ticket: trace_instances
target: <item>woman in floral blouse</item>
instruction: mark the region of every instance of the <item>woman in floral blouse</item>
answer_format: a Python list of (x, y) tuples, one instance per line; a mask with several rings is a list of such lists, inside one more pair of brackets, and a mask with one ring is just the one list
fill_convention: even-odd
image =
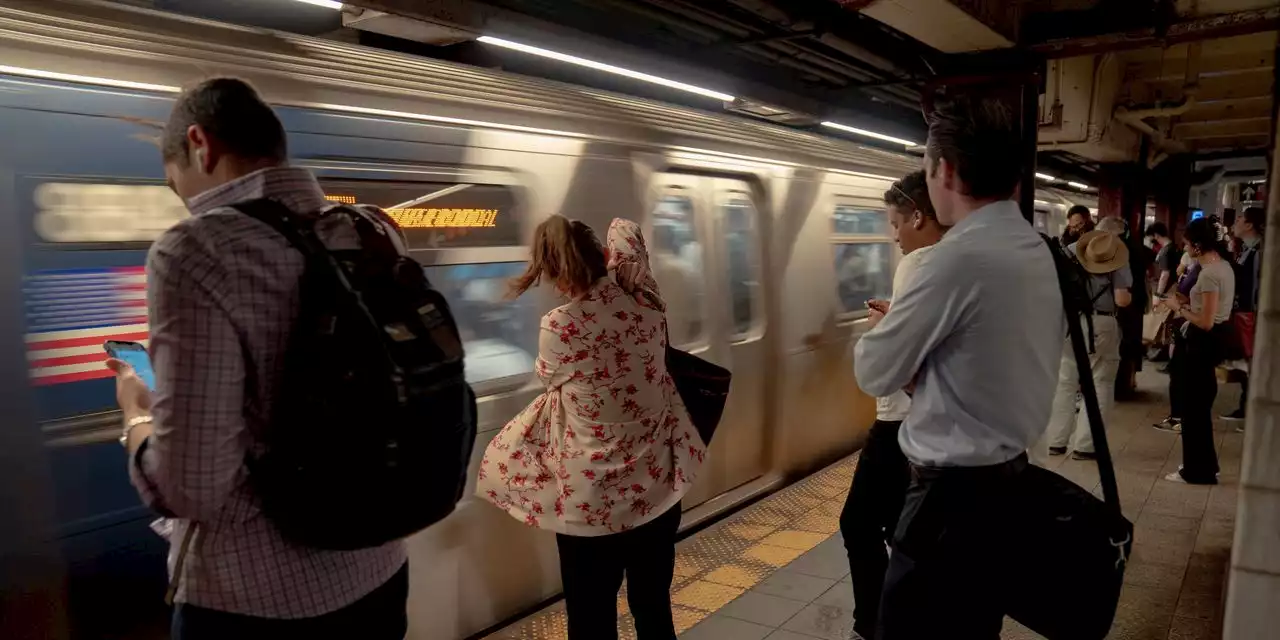
[(674, 545), (681, 514), (680, 502), (705, 458), (705, 448), (690, 420), (665, 366), (666, 335), (665, 307), (649, 268), (644, 241), (637, 224), (617, 218), (609, 227), (607, 255), (588, 225), (555, 215), (536, 229), (529, 270), (512, 285), (517, 296), (545, 279), (568, 301), (542, 317), (537, 374), (547, 389), (503, 429), (488, 446), (479, 473), (478, 494), (517, 519), (557, 534), (571, 640), (608, 640), (617, 637), (616, 597), (626, 574), (629, 602), (640, 640), (675, 639), (669, 591), (674, 569)]

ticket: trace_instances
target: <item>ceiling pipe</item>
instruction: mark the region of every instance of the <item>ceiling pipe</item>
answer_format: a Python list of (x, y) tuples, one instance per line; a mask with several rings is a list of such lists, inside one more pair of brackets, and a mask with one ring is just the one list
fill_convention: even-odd
[(1151, 107), (1129, 108), (1122, 105), (1116, 107), (1113, 117), (1122, 123), (1148, 136), (1154, 145), (1160, 152), (1149, 161), (1149, 167), (1153, 167), (1173, 153), (1186, 153), (1189, 149), (1185, 143), (1166, 135), (1150, 124), (1146, 122), (1146, 118), (1168, 118), (1182, 115), (1194, 108), (1199, 87), (1199, 69), (1202, 45), (1199, 41), (1188, 44), (1187, 66), (1184, 78), (1183, 98), (1176, 103), (1164, 105), (1157, 103)]

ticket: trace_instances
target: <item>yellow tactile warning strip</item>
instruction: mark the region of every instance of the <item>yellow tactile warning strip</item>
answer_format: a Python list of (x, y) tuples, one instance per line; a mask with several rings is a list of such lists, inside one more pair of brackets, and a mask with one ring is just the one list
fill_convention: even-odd
[[(851, 482), (857, 458), (855, 454), (775, 494), (678, 544), (672, 599), (677, 632), (685, 631), (768, 578), (773, 573), (834, 535), (839, 529), (838, 517)], [(492, 635), (485, 640), (563, 640), (567, 638), (567, 624), (563, 602), (559, 602)], [(620, 639), (635, 640), (635, 629), (626, 603), (625, 586), (618, 600)]]

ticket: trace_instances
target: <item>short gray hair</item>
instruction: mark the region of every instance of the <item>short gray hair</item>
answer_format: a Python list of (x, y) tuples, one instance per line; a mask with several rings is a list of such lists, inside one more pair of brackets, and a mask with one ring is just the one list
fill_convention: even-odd
[(1106, 231), (1118, 235), (1123, 235), (1128, 227), (1122, 218), (1111, 216), (1104, 216), (1099, 221), (1096, 228), (1102, 231)]

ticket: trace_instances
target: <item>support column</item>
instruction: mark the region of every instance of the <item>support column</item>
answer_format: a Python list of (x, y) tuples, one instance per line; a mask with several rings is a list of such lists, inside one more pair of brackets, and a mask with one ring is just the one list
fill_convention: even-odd
[[(1280, 266), (1280, 198), (1268, 198), (1267, 230), (1264, 245), (1262, 281), (1254, 356), (1251, 366), (1251, 381), (1237, 517), (1237, 529), (1232, 554), (1224, 632), (1224, 640), (1246, 640), (1275, 636), (1280, 623), (1280, 552), (1280, 463), (1280, 343), (1280, 274), (1275, 273)], [(1270, 185), (1280, 184), (1277, 163), (1272, 160)]]
[(1171, 238), (1177, 240), (1179, 231), (1188, 223), (1191, 173), (1191, 165), (1189, 160), (1176, 157), (1164, 161), (1151, 175), (1152, 193), (1155, 203), (1155, 213), (1157, 221), (1163, 222), (1168, 226)]

